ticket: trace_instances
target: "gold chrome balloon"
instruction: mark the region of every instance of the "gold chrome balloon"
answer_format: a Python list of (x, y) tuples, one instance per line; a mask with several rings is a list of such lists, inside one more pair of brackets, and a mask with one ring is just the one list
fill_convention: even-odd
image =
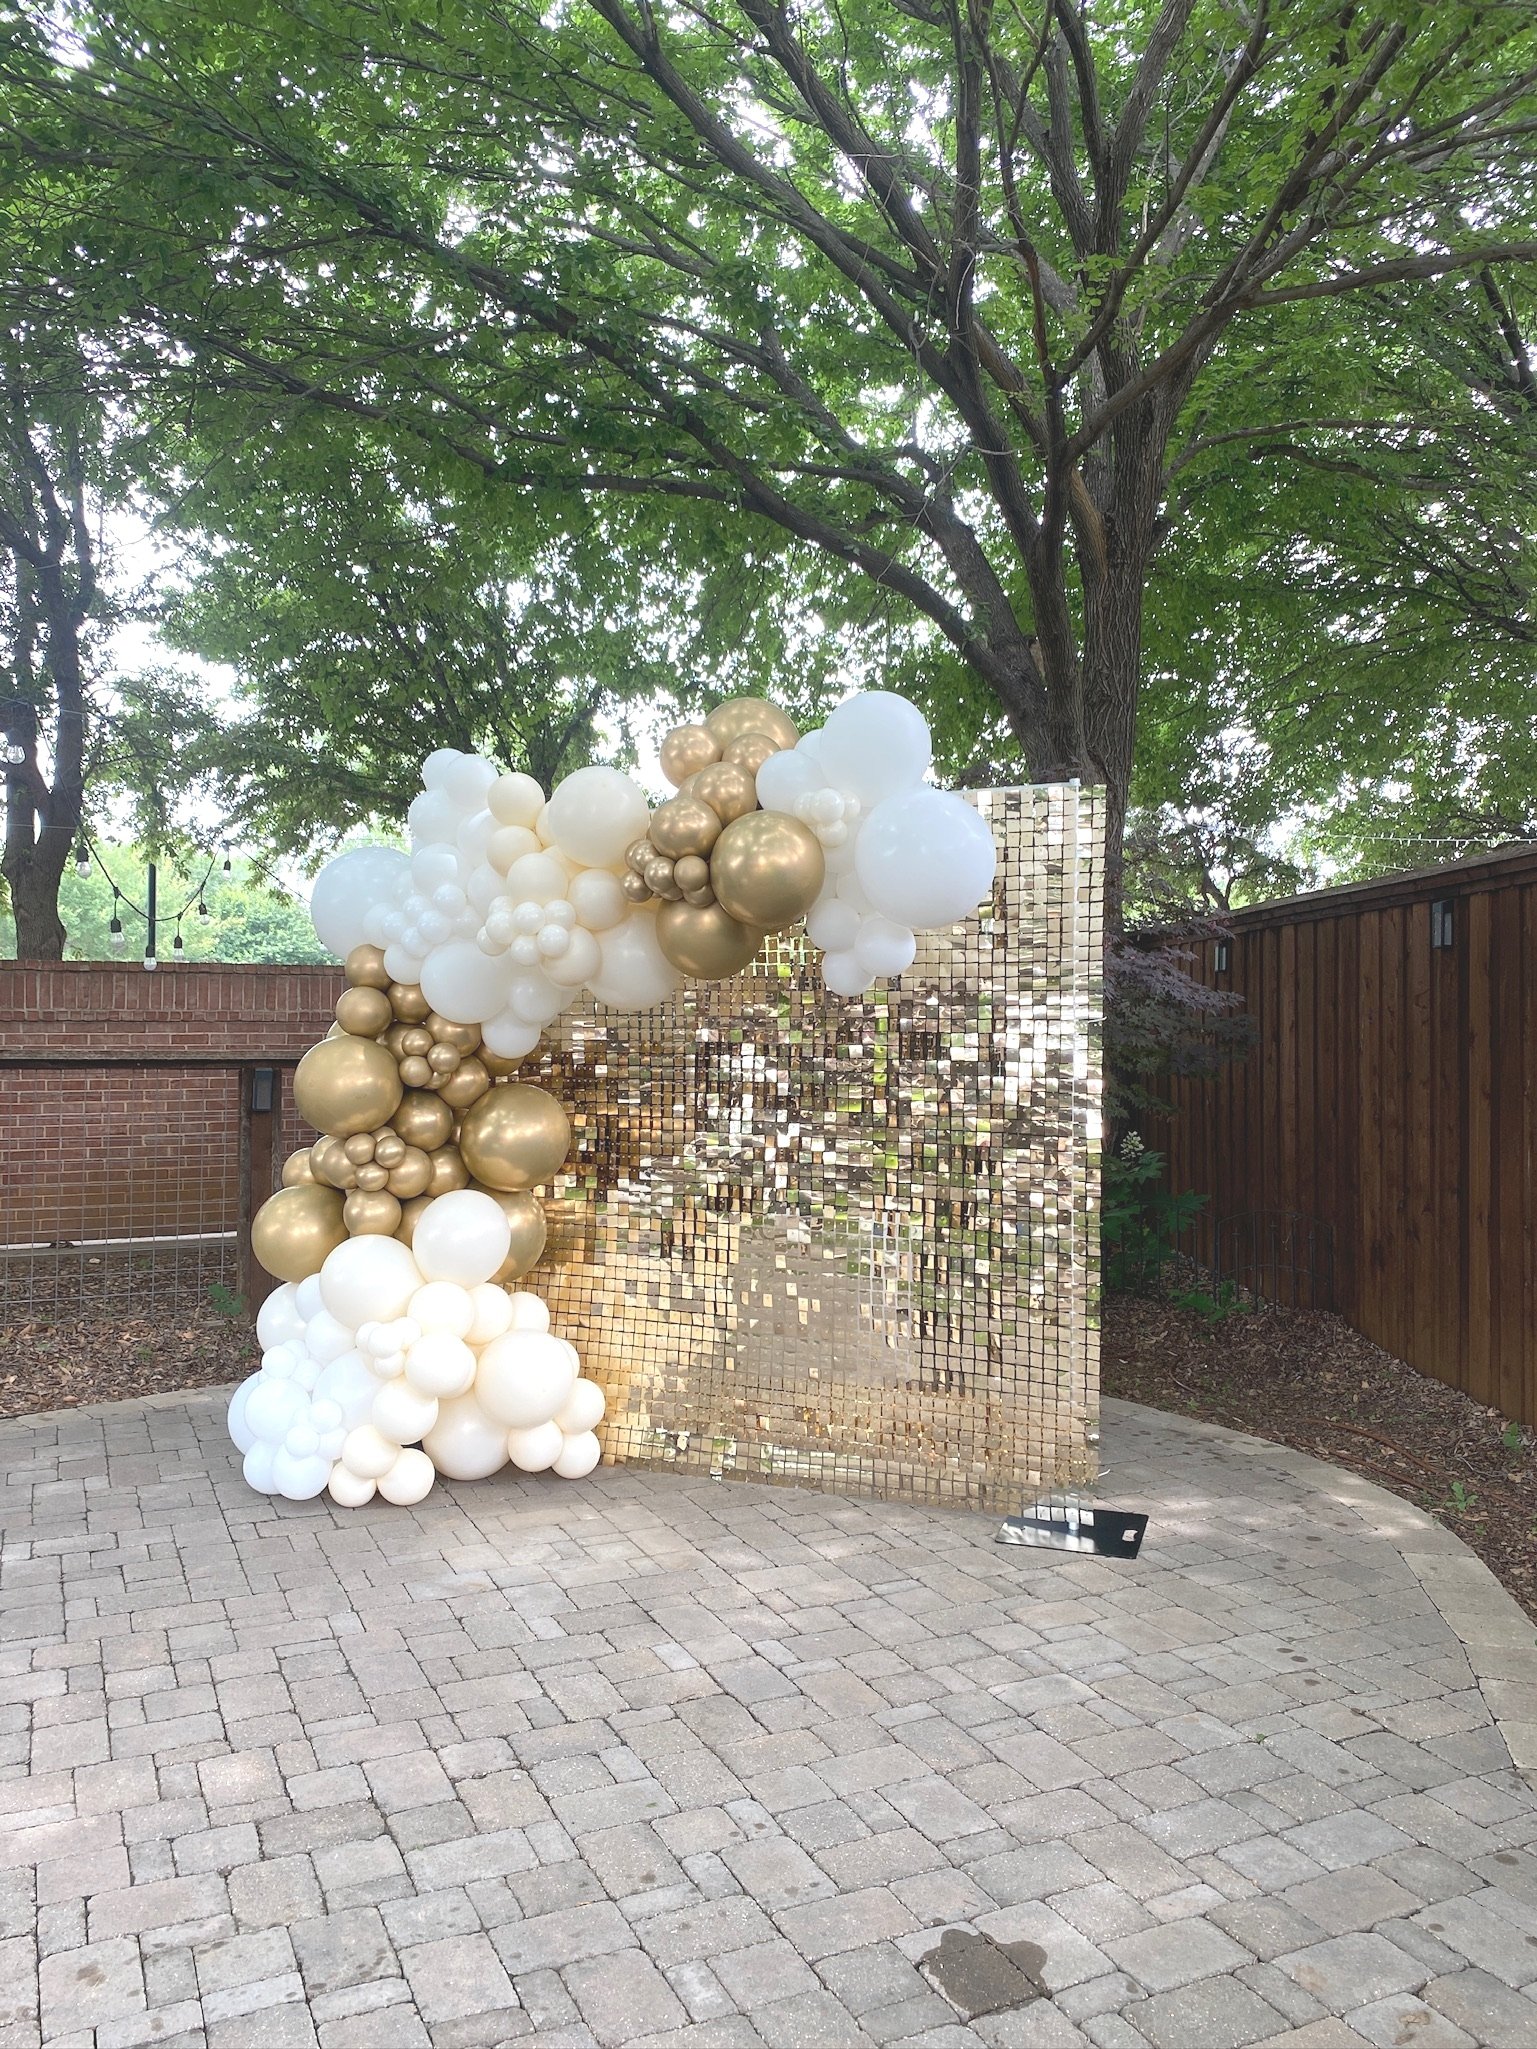
[(708, 713), (705, 722), (706, 729), (722, 750), (731, 742), (749, 733), (760, 733), (777, 742), (776, 751), (795, 747), (800, 736), (793, 722), (777, 707), (761, 699), (745, 696), (729, 700)]
[(382, 949), (368, 944), (360, 944), (349, 951), (344, 964), (345, 978), (350, 987), (369, 987), (382, 991), (388, 991), (391, 979), (384, 967), (384, 953)]
[(403, 1202), (401, 1206), (401, 1220), (395, 1235), (403, 1243), (410, 1245), (418, 1221), (432, 1199), (429, 1195), (424, 1194), (413, 1199)]
[(449, 1077), (459, 1066), (464, 1056), (456, 1046), (435, 1041), (425, 1056), (431, 1069), (441, 1077)]
[(347, 1159), (356, 1167), (373, 1161), (375, 1142), (372, 1132), (355, 1133), (342, 1142), (342, 1149)]
[(293, 1099), (299, 1115), (318, 1130), (342, 1137), (370, 1130), (388, 1122), (401, 1101), (401, 1074), (388, 1050), (373, 1040), (347, 1035), (320, 1042), (302, 1057), (293, 1076)]
[(252, 1252), (264, 1270), (282, 1281), (297, 1283), (318, 1272), (328, 1254), (347, 1239), (341, 1194), (317, 1184), (302, 1184), (280, 1189), (263, 1205), (252, 1222)]
[(409, 1026), (403, 1031), (400, 1040), (401, 1055), (423, 1057), (427, 1056), (435, 1042), (431, 1033), (424, 1025)]
[(430, 1013), (431, 1007), (418, 985), (410, 984), (392, 983), (388, 991), (395, 1017), (406, 1024), (420, 1024)]
[(494, 1189), (521, 1191), (549, 1182), (564, 1161), (571, 1144), (570, 1120), (559, 1101), (542, 1088), (513, 1081), (489, 1090), (463, 1114), (459, 1143), (465, 1164), (474, 1178)]
[(480, 1045), (481, 1034), (479, 1025), (457, 1023), (433, 1012), (425, 1019), (425, 1026), (436, 1042), (455, 1047), (463, 1054), (475, 1053)]
[(387, 1185), (390, 1193), (404, 1201), (426, 1194), (431, 1184), (433, 1172), (432, 1161), (428, 1153), (415, 1145), (402, 1148), (402, 1157), (390, 1168)]
[(394, 1012), (385, 991), (372, 986), (349, 987), (339, 999), (335, 1008), (335, 1019), (344, 1032), (367, 1038), (377, 1038), (392, 1022)]
[(427, 1060), (423, 1056), (412, 1055), (400, 1060), (398, 1071), (399, 1080), (407, 1089), (428, 1089), (436, 1078)]
[(688, 855), (676, 861), (674, 869), (674, 879), (685, 894), (702, 889), (709, 884), (709, 862), (700, 856)]
[(483, 1058), (471, 1055), (461, 1058), (455, 1069), (444, 1077), (439, 1092), (439, 1100), (456, 1111), (464, 1111), (491, 1087), (491, 1077)]
[(291, 1154), (285, 1162), (281, 1178), (283, 1187), (312, 1184), (316, 1178), (311, 1148), (300, 1148)]
[(663, 740), (660, 751), (660, 763), (664, 774), (675, 787), (681, 785), (692, 774), (720, 758), (722, 742), (704, 725), (686, 724), (670, 732)]
[(497, 1201), (508, 1221), (511, 1232), (511, 1240), (507, 1257), (492, 1279), (494, 1284), (504, 1284), (525, 1274), (538, 1263), (545, 1249), (547, 1230), (543, 1204), (537, 1196), (528, 1192), (514, 1192), (472, 1183)]
[(689, 794), (710, 805), (723, 824), (728, 824), (758, 807), (754, 777), (739, 763), (722, 761), (701, 772), (693, 781)]
[(376, 1193), (385, 1188), (389, 1178), (388, 1170), (372, 1160), (357, 1167), (357, 1185), (360, 1190), (369, 1193)]
[(454, 1121), (453, 1110), (435, 1095), (422, 1090), (408, 1090), (390, 1121), (393, 1128), (406, 1144), (430, 1152), (447, 1143), (452, 1136)]
[(621, 887), (626, 898), (631, 904), (639, 905), (650, 901), (653, 895), (652, 889), (642, 873), (632, 871), (623, 877)]
[(745, 925), (729, 915), (718, 903), (697, 907), (684, 903), (667, 903), (657, 913), (657, 940), (665, 957), (685, 974), (700, 980), (721, 980), (741, 970), (757, 951), (764, 937), (763, 930)]
[(725, 827), (711, 857), (711, 882), (720, 905), (736, 919), (765, 931), (782, 930), (809, 909), (823, 886), (825, 867), (822, 847), (811, 829), (789, 814), (757, 810)]
[(403, 1210), (396, 1197), (382, 1189), (366, 1192), (360, 1189), (348, 1195), (344, 1201), (343, 1214), (346, 1231), (352, 1235), (394, 1235), (400, 1225)]
[(436, 1149), (429, 1156), (430, 1174), (427, 1193), (433, 1197), (465, 1187), (468, 1183), (470, 1176), (459, 1147), (449, 1144)]
[(694, 795), (680, 794), (661, 804), (651, 817), (649, 835), (651, 843), (658, 853), (673, 861), (683, 856), (707, 856), (721, 832), (721, 821), (710, 805)]
[(771, 756), (781, 750), (775, 741), (761, 732), (751, 732), (740, 736), (728, 744), (723, 757), (724, 763), (740, 767), (755, 779), (759, 770)]
[(394, 1129), (386, 1128), (374, 1136), (374, 1147), (373, 1158), (380, 1165), (391, 1171), (401, 1163), (408, 1149), (405, 1142)]
[(350, 1188), (356, 1185), (355, 1167), (347, 1157), (342, 1139), (323, 1137), (310, 1150), (310, 1158), (315, 1178), (320, 1184), (340, 1189)]
[(515, 1074), (521, 1066), (524, 1056), (497, 1056), (482, 1046), (477, 1058), (489, 1077), (500, 1079)]

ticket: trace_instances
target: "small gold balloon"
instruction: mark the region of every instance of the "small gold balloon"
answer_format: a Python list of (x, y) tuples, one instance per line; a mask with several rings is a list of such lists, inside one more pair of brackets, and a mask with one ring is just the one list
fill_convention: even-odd
[(538, 1263), (545, 1249), (547, 1229), (542, 1201), (532, 1193), (507, 1191), (477, 1183), (471, 1184), (497, 1201), (509, 1223), (511, 1240), (507, 1257), (492, 1279), (494, 1284), (502, 1285), (525, 1274)]
[(461, 1063), (463, 1056), (457, 1047), (435, 1042), (425, 1056), (431, 1069), (441, 1077), (447, 1078)]
[(800, 736), (793, 722), (777, 707), (759, 698), (745, 696), (726, 701), (708, 714), (704, 724), (722, 751), (733, 741), (748, 733), (760, 733), (776, 741), (778, 749), (794, 748)]
[(386, 1047), (397, 1060), (404, 1056), (402, 1041), (405, 1033), (412, 1028), (398, 1021), (390, 1026), (381, 1036), (380, 1043)]
[(529, 1189), (549, 1181), (564, 1161), (571, 1144), (571, 1128), (566, 1112), (557, 1099), (542, 1088), (513, 1081), (490, 1090), (466, 1111), (461, 1122), (459, 1146), (471, 1174), (489, 1187), (516, 1191)]
[(436, 1042), (457, 1048), (462, 1054), (474, 1053), (480, 1045), (480, 1026), (473, 1024), (457, 1023), (433, 1012), (425, 1019), (425, 1027)]
[(325, 1259), (347, 1237), (342, 1198), (336, 1191), (316, 1184), (302, 1184), (279, 1189), (259, 1210), (252, 1223), (252, 1254), (265, 1271), (282, 1281), (297, 1283), (318, 1272)]
[(433, 1169), (430, 1155), (417, 1146), (403, 1148), (401, 1159), (391, 1167), (387, 1183), (390, 1193), (404, 1200), (424, 1195), (430, 1187)]
[(694, 795), (680, 794), (661, 804), (651, 818), (649, 835), (652, 846), (661, 854), (671, 859), (692, 855), (699, 856), (708, 855), (721, 831), (721, 821), (710, 805)]
[(728, 744), (723, 756), (724, 763), (741, 767), (754, 778), (767, 760), (781, 749), (773, 739), (760, 732), (752, 732), (740, 736)]
[(704, 725), (686, 724), (670, 732), (663, 740), (660, 751), (660, 762), (664, 774), (675, 787), (680, 785), (692, 774), (721, 758), (721, 741)]
[(450, 1143), (436, 1149), (429, 1156), (430, 1175), (427, 1193), (433, 1196), (444, 1194), (467, 1186), (470, 1176), (459, 1147)]
[(410, 1246), (418, 1221), (433, 1198), (424, 1194), (401, 1203), (401, 1221), (394, 1235), (402, 1242)]
[(749, 927), (729, 915), (719, 904), (697, 907), (684, 903), (668, 903), (659, 910), (656, 921), (658, 943), (665, 957), (685, 974), (700, 980), (720, 980), (739, 972), (756, 953), (764, 936), (761, 929)]
[(347, 989), (336, 1003), (335, 1017), (344, 1032), (367, 1038), (377, 1038), (392, 1022), (393, 1013), (389, 999), (384, 991), (372, 986), (359, 986)]
[(309, 1152), (315, 1179), (323, 1185), (341, 1189), (354, 1187), (356, 1182), (355, 1168), (346, 1155), (343, 1142), (339, 1139), (327, 1137), (320, 1140)]
[(299, 1062), (293, 1077), (293, 1099), (299, 1115), (318, 1130), (342, 1137), (369, 1130), (389, 1121), (401, 1098), (401, 1074), (387, 1049), (374, 1041), (348, 1035), (313, 1046)]
[(400, 1062), (398, 1072), (400, 1082), (408, 1089), (427, 1089), (435, 1079), (433, 1071), (425, 1058), (421, 1056), (408, 1056)]
[(500, 1079), (518, 1073), (524, 1056), (496, 1056), (483, 1046), (477, 1057), (489, 1077)]
[(375, 1135), (373, 1156), (376, 1163), (391, 1171), (400, 1164), (407, 1151), (406, 1143), (395, 1130), (387, 1129)]
[(712, 906), (717, 902), (712, 888), (707, 881), (701, 889), (684, 891), (683, 902), (696, 908)]
[(648, 837), (643, 837), (632, 842), (625, 852), (625, 862), (630, 871), (637, 874), (643, 873), (647, 862), (652, 856), (654, 851)]
[(342, 1149), (347, 1159), (355, 1166), (360, 1166), (373, 1160), (375, 1141), (372, 1133), (365, 1132), (352, 1135), (343, 1142)]
[(357, 1188), (368, 1193), (376, 1193), (386, 1187), (389, 1177), (387, 1169), (373, 1161), (357, 1166)]
[(382, 991), (388, 991), (391, 979), (384, 967), (384, 951), (370, 944), (361, 944), (349, 951), (344, 964), (345, 978), (350, 987), (369, 987)]
[(397, 983), (390, 984), (389, 994), (395, 1018), (409, 1024), (419, 1024), (430, 1014), (431, 1006), (418, 985)]
[(709, 805), (723, 823), (728, 824), (758, 807), (754, 777), (739, 763), (723, 760), (704, 771), (693, 781), (690, 793)]
[(720, 905), (740, 922), (768, 931), (782, 930), (811, 907), (822, 887), (825, 869), (822, 847), (809, 827), (789, 814), (757, 810), (725, 827), (711, 858), (711, 882)]
[(285, 1162), (281, 1178), (283, 1187), (312, 1184), (316, 1179), (311, 1148), (300, 1148), (291, 1154)]
[(438, 1098), (455, 1111), (464, 1111), (491, 1087), (491, 1077), (482, 1058), (472, 1055), (461, 1059), (457, 1067), (443, 1079)]
[(639, 905), (650, 901), (653, 893), (649, 884), (642, 873), (631, 872), (622, 878), (622, 890), (627, 900), (633, 904)]
[(409, 1056), (426, 1057), (435, 1041), (431, 1033), (424, 1025), (410, 1026), (403, 1032), (400, 1042), (402, 1055)]
[(414, 1089), (405, 1094), (391, 1121), (394, 1130), (406, 1144), (430, 1152), (447, 1143), (452, 1136), (454, 1123), (453, 1111), (435, 1095)]
[(698, 855), (687, 855), (677, 860), (672, 877), (685, 892), (696, 891), (706, 886), (709, 880), (709, 862)]
[(343, 1208), (345, 1227), (350, 1235), (375, 1235), (392, 1236), (398, 1230), (402, 1215), (401, 1205), (396, 1197), (382, 1189), (366, 1192), (360, 1189), (346, 1196)]

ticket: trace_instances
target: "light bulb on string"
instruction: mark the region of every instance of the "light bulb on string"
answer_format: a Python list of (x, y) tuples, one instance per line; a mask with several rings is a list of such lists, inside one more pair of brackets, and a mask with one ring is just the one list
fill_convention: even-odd
[(222, 872), (226, 875), (232, 874), (232, 861), (228, 848), (226, 848), (222, 865)]
[(197, 915), (202, 920), (206, 920), (211, 916), (204, 897), (200, 893), (197, 904)]
[(88, 850), (83, 840), (76, 844), (73, 855), (75, 873), (83, 880), (89, 876), (91, 864)]
[(147, 948), (143, 960), (143, 967), (146, 972), (152, 972), (158, 970), (159, 962), (154, 952)]
[(125, 940), (122, 919), (120, 914), (121, 892), (118, 886), (113, 884), (113, 912), (109, 927), (109, 948), (114, 955), (121, 955), (125, 948)]
[(184, 954), (184, 939), (178, 922), (173, 942), (173, 954), (179, 957)]

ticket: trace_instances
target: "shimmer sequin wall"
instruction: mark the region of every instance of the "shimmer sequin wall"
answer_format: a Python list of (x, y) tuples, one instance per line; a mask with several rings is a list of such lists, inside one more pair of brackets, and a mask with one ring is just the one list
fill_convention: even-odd
[(725, 984), (694, 985), (657, 1010), (605, 1024), (590, 1008), (569, 1013), (522, 1074), (554, 1091), (571, 1111), (577, 1146), (547, 1205), (551, 1241), (536, 1284), (610, 1399), (605, 1459), (1005, 1511), (1043, 1491), (1091, 1479), (1097, 1438), (1097, 1194), (1100, 1117), (1101, 805), (1098, 792), (1051, 786), (977, 793), (1000, 853), (993, 902), (976, 922), (926, 938), (901, 981), (857, 1002), (828, 997), (795, 937), (772, 941), (751, 971)]

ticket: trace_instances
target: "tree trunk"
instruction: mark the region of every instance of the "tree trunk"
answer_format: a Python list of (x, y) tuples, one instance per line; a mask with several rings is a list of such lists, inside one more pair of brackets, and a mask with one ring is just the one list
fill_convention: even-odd
[(3, 865), (15, 924), (17, 959), (30, 961), (57, 961), (63, 958), (66, 934), (58, 909), (59, 889), (70, 848), (70, 834), (49, 826), (37, 835), (22, 859), (13, 863), (9, 848)]

